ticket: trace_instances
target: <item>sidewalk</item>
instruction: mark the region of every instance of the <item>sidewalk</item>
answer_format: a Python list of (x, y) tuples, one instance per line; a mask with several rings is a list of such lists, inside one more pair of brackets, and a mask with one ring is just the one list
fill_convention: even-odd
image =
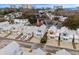
[(79, 50), (79, 44), (75, 44), (76, 48), (77, 49), (74, 49), (72, 43), (68, 42), (64, 42), (62, 41), (60, 42), (60, 46), (58, 46), (58, 41), (53, 39), (49, 40), (48, 40), (46, 44), (47, 45), (59, 47), (72, 49), (77, 50)]
[(47, 40), (47, 41), (46, 45), (57, 46), (58, 46), (58, 42), (57, 41), (52, 39), (53, 40)]
[(34, 37), (28, 42), (36, 43), (40, 43), (40, 39), (38, 39)]

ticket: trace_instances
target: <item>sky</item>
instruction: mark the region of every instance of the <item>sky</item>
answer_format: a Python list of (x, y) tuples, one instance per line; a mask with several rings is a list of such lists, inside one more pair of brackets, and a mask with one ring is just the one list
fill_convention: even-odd
[[(53, 8), (53, 6), (63, 6), (65, 8), (74, 8), (78, 6), (79, 6), (79, 4), (32, 4), (32, 6), (38, 8), (45, 7), (49, 7)], [(10, 7), (10, 4), (0, 4), (0, 8)], [(17, 3), (16, 5), (18, 6)]]

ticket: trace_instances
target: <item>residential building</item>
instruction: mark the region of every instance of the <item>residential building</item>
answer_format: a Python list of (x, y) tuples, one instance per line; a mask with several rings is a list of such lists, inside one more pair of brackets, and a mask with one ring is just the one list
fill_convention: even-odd
[[(59, 36), (60, 36), (60, 39), (65, 42), (72, 42), (72, 41), (74, 37), (74, 42), (77, 43), (79, 43), (79, 39), (78, 35), (79, 35), (75, 30), (71, 30), (66, 27), (62, 27), (59, 29), (58, 30), (56, 26), (53, 26), (48, 29), (48, 34), (47, 32), (48, 39), (53, 39), (58, 40)], [(59, 34), (60, 34), (61, 35), (59, 35)]]
[(59, 34), (58, 30), (56, 26), (51, 26), (48, 30), (47, 37), (48, 35), (48, 39), (54, 39), (58, 40)]
[(42, 24), (44, 25), (42, 25), (39, 27), (35, 26), (34, 37), (41, 39), (43, 37), (47, 30), (46, 29), (46, 25)]

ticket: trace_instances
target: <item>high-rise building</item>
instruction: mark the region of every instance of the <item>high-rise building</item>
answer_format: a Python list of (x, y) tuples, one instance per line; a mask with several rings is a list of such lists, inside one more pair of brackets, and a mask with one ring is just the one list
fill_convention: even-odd
[(59, 9), (63, 9), (63, 6), (53, 6), (53, 8), (54, 10)]
[(21, 5), (12, 4), (11, 3), (10, 8), (20, 8), (20, 7), (24, 9), (27, 8), (28, 9), (32, 9), (32, 5), (30, 4), (21, 4), (23, 5), (19, 4)]
[(24, 4), (23, 3), (22, 8), (26, 9), (24, 8), (31, 9), (32, 9), (32, 5), (30, 4)]
[(16, 8), (16, 5), (12, 4), (11, 6), (10, 4), (10, 8)]

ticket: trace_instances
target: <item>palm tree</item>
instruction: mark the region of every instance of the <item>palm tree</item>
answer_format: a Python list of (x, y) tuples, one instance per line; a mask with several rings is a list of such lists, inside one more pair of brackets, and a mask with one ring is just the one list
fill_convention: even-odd
[(74, 36), (73, 34), (72, 44), (74, 49), (76, 49), (75, 40)]
[(58, 42), (58, 46), (60, 46), (60, 45), (61, 37), (60, 39), (61, 33), (59, 33)]

